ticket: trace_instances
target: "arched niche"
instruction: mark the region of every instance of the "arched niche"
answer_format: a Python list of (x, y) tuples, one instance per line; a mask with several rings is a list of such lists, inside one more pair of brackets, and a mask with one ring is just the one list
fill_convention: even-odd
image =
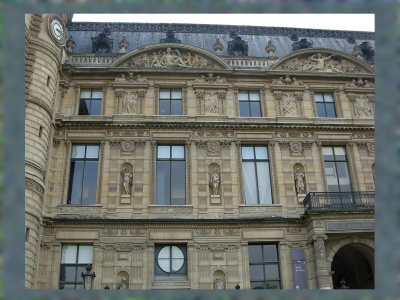
[(189, 45), (173, 43), (163, 43), (143, 47), (134, 50), (122, 56), (112, 63), (109, 68), (111, 70), (116, 70), (134, 68), (136, 70), (151, 70), (151, 69), (159, 71), (172, 69), (177, 70), (205, 69), (210, 70), (234, 70), (229, 64), (219, 57), (203, 49)]
[(213, 273), (213, 283), (214, 289), (226, 289), (226, 277), (225, 273), (221, 270), (218, 270)]
[(308, 73), (331, 74), (335, 73), (340, 74), (346, 73), (355, 74), (369, 74), (374, 75), (374, 69), (362, 60), (341, 51), (323, 48), (310, 48), (308, 49), (303, 49), (292, 52), (280, 58), (273, 64), (266, 69), (268, 70), (287, 72), (303, 72)]
[(293, 174), (295, 191), (297, 196), (301, 196), (304, 197), (307, 193), (306, 177), (306, 173), (304, 165), (302, 163), (296, 162), (298, 163), (293, 164)]
[(120, 169), (120, 193), (121, 197), (128, 198), (130, 198), (133, 194), (133, 186), (134, 176), (133, 178), (134, 172), (134, 167), (132, 163), (128, 162), (125, 162), (121, 164)]
[(209, 185), (209, 189), (211, 197), (211, 203), (214, 204), (219, 204), (222, 202), (220, 201), (222, 192), (221, 185), (221, 167), (218, 163), (214, 162), (213, 162), (208, 165)]
[(129, 289), (129, 274), (125, 271), (121, 271), (117, 273), (116, 278), (116, 289)]

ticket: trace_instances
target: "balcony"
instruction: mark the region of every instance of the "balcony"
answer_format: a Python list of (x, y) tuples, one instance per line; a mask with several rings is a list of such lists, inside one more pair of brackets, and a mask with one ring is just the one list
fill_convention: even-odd
[(310, 192), (305, 198), (303, 202), (305, 211), (310, 210), (339, 210), (362, 209), (374, 209), (375, 205), (374, 204), (375, 191), (368, 191), (366, 192), (346, 192), (342, 193), (336, 192), (328, 193), (330, 192)]

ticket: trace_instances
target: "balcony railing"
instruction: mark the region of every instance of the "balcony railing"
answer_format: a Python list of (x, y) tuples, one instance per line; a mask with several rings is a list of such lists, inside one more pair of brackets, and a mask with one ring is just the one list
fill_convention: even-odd
[(358, 209), (374, 209), (375, 206), (374, 203), (375, 192), (371, 191), (365, 192), (346, 192), (342, 193), (336, 192), (328, 193), (330, 192), (310, 192), (306, 197), (303, 202), (305, 211), (310, 210), (331, 210)]

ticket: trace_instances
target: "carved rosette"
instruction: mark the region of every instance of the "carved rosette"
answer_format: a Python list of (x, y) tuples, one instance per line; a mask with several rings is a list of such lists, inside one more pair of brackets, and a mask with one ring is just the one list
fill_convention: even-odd
[(120, 151), (122, 156), (129, 156), (134, 155), (135, 151), (135, 142), (133, 141), (125, 140), (120, 142)]
[(194, 142), (198, 149), (206, 149), (207, 153), (207, 156), (221, 156), (221, 152), (223, 148), (225, 148), (229, 149), (231, 145), (231, 142), (227, 140), (217, 141), (209, 141), (207, 142), (202, 140), (198, 140)]

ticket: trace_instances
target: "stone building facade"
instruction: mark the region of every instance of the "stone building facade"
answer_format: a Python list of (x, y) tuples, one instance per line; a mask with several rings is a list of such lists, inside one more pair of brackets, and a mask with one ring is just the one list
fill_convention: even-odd
[(32, 15), (25, 16), (26, 42), (26, 201), (25, 265), (27, 289), (57, 289), (82, 288), (81, 270), (89, 263), (95, 272), (94, 288), (129, 289), (236, 289), (293, 289), (374, 288), (374, 34), (367, 32), (312, 30), (259, 27), (168, 24), (71, 23), (71, 15)]

